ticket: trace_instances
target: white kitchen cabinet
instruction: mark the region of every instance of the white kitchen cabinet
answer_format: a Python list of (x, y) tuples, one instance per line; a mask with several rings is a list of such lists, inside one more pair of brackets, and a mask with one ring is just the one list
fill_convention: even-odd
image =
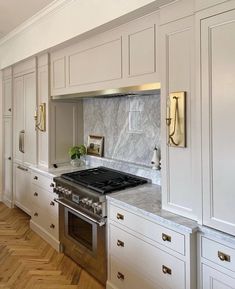
[(37, 147), (36, 142), (36, 136), (34, 115), (36, 106), (36, 76), (35, 72), (33, 72), (22, 76), (14, 77), (14, 123), (13, 127), (14, 135), (14, 160), (20, 162), (27, 164), (36, 164), (36, 151)]
[(13, 171), (14, 177), (13, 181), (14, 191), (14, 204), (28, 214), (31, 215), (31, 187), (30, 176), (30, 172), (28, 168), (24, 166), (16, 164), (14, 164), (14, 173)]
[(110, 88), (117, 88), (123, 86), (137, 85), (145, 83), (159, 82), (159, 70), (158, 63), (157, 44), (159, 15), (158, 11), (138, 19), (121, 26), (113, 30), (105, 32), (79, 42), (76, 44), (55, 52), (51, 53), (51, 96), (98, 90)]
[(206, 265), (203, 265), (202, 268), (202, 288), (200, 289), (235, 289), (235, 279), (231, 278), (230, 276), (220, 272)]
[(234, 177), (235, 165), (235, 156), (234, 149), (235, 137), (234, 130), (235, 100), (234, 93), (235, 59), (234, 55), (235, 47), (235, 10), (233, 10), (212, 16), (208, 10), (207, 18), (203, 14), (204, 19), (200, 19), (201, 29), (201, 40), (200, 44), (201, 48), (201, 75), (202, 125), (202, 155), (203, 177), (203, 224), (228, 233), (235, 235), (235, 219), (234, 208), (235, 198), (234, 191), (235, 181)]
[(2, 82), (3, 90), (3, 116), (6, 117), (12, 116), (12, 72), (11, 68), (8, 69), (3, 71), (3, 84)]
[(196, 289), (195, 270), (196, 261), (195, 256), (195, 245), (196, 239), (195, 234), (189, 234), (176, 231), (166, 227), (143, 215), (139, 215), (137, 211), (133, 211), (129, 208), (123, 207), (119, 204), (117, 206), (114, 201), (108, 200), (108, 279), (106, 288), (111, 289), (131, 289), (133, 288), (140, 289), (144, 288), (149, 289), (156, 288), (161, 289), (165, 288), (176, 289)]
[(30, 222), (30, 227), (49, 243), (57, 250), (59, 250), (59, 227), (58, 204), (54, 200), (57, 196), (53, 191), (54, 186), (53, 177), (47, 177), (42, 175), (37, 172), (32, 171), (31, 176), (31, 192), (30, 192), (32, 203), (31, 201), (32, 214), (32, 218)]
[[(194, 16), (189, 16), (160, 26), (160, 38), (161, 80), (161, 128), (162, 144), (161, 148), (162, 160), (162, 208), (195, 220), (201, 220), (201, 182), (200, 141), (200, 119), (199, 106), (195, 92), (195, 45)], [(172, 147), (168, 144), (168, 127), (166, 122), (167, 114), (168, 97), (171, 92), (175, 92), (179, 91), (186, 91), (186, 148)], [(179, 15), (180, 11), (178, 7), (174, 6), (179, 4), (177, 1), (167, 6), (167, 19), (169, 22), (169, 8), (172, 11), (176, 10)], [(165, 10), (164, 6), (161, 11), (161, 18), (164, 18)], [(183, 9), (182, 13), (186, 13)]]
[(5, 117), (3, 120), (3, 136), (4, 134), (3, 143), (3, 201), (8, 207), (12, 207), (13, 201), (13, 194), (12, 177), (13, 173), (12, 162), (12, 118), (10, 117)]

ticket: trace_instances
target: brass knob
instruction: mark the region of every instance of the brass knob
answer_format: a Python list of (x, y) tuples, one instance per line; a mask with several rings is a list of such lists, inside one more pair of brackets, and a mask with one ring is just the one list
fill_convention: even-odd
[(172, 270), (164, 265), (162, 265), (162, 271), (164, 274), (168, 274), (171, 275), (172, 274)]
[(36, 193), (35, 191), (34, 196), (37, 197), (38, 195), (37, 191)]
[(34, 216), (37, 217), (38, 215), (37, 211), (36, 213), (35, 211)]
[(50, 187), (53, 187), (54, 189), (54, 183), (52, 183), (51, 182)]
[(13, 110), (10, 108), (7, 110), (10, 112)]
[(120, 272), (117, 273), (117, 278), (120, 280), (124, 280), (125, 278), (124, 274), (123, 274)]
[(51, 229), (54, 229), (55, 227), (54, 223), (53, 225), (52, 223), (50, 226)]
[(55, 204), (52, 200), (50, 203), (51, 206), (55, 206)]
[(38, 177), (36, 176), (34, 176), (34, 180), (38, 180)]
[(13, 158), (9, 157), (8, 156), (8, 160), (11, 160)]
[(120, 247), (124, 247), (124, 242), (120, 240), (117, 240), (117, 246)]
[(119, 220), (124, 220), (124, 215), (123, 215), (119, 213), (118, 212), (116, 218)]
[(162, 239), (165, 243), (165, 241), (171, 242), (171, 236), (167, 235), (163, 233), (162, 234)]

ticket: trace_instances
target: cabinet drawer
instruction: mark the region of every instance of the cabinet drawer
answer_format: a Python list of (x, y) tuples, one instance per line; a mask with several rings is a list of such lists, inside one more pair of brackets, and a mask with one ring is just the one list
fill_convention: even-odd
[(43, 176), (40, 174), (33, 172), (32, 171), (31, 176), (32, 184), (34, 184), (50, 192), (53, 192), (54, 185), (55, 186), (53, 181), (52, 178), (50, 178)]
[(110, 219), (131, 229), (171, 249), (185, 256), (185, 237), (184, 235), (164, 227), (153, 222), (148, 220), (113, 205), (109, 205), (109, 215)]
[(143, 275), (138, 272), (136, 272), (131, 268), (120, 263), (115, 258), (111, 257), (110, 262), (110, 280), (112, 284), (113, 285), (118, 289), (154, 289), (158, 288), (159, 289), (163, 289), (163, 287), (161, 287), (157, 284), (152, 283), (147, 277)]
[(43, 209), (39, 208), (34, 208), (32, 214), (32, 220), (46, 231), (56, 239), (57, 239), (58, 241), (59, 237), (58, 218), (51, 216), (46, 215)]
[(202, 251), (201, 249), (202, 255), (202, 257), (211, 261), (221, 266), (234, 272), (235, 272), (235, 249), (229, 247), (221, 244), (217, 242), (204, 237), (202, 237), (201, 241)]
[(185, 263), (177, 258), (142, 240), (111, 224), (109, 226), (110, 237), (109, 238), (109, 245), (110, 253), (115, 260), (119, 260), (129, 268), (134, 268), (142, 274), (148, 277), (153, 282), (161, 285), (168, 288), (181, 289), (185, 288)]

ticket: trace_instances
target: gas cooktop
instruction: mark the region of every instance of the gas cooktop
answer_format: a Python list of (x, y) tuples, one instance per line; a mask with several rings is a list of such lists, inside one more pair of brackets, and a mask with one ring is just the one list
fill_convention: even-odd
[(102, 194), (105, 194), (131, 187), (134, 187), (148, 182), (146, 179), (129, 174), (114, 170), (109, 168), (103, 167), (98, 167), (96, 168), (88, 169), (74, 172), (70, 173), (66, 173), (61, 175), (62, 178), (83, 186), (91, 189)]

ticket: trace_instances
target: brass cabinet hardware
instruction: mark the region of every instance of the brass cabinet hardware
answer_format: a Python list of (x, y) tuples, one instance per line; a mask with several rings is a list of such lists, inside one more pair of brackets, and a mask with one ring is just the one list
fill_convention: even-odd
[(35, 191), (34, 196), (37, 197), (38, 195), (37, 191), (36, 193)]
[(53, 225), (52, 223), (50, 226), (51, 229), (54, 229), (55, 227), (54, 223)]
[(163, 233), (162, 234), (162, 240), (164, 241), (171, 242), (171, 236), (167, 235)]
[(24, 150), (24, 141), (25, 131), (23, 130), (22, 129), (19, 133), (19, 151), (22, 153), (26, 152)]
[(50, 187), (53, 187), (54, 189), (54, 183), (52, 183), (51, 182)]
[(120, 247), (124, 247), (124, 242), (120, 240), (117, 240), (117, 246)]
[(119, 213), (118, 212), (116, 218), (119, 220), (124, 220), (124, 215), (123, 215)]
[(13, 158), (9, 157), (8, 156), (8, 160), (11, 160)]
[(28, 169), (21, 166), (17, 166), (17, 168), (24, 171), (28, 171)]
[(51, 201), (50, 204), (51, 206), (55, 206), (55, 202)]
[(34, 176), (34, 180), (38, 180), (38, 177), (36, 176)]
[(120, 272), (117, 273), (117, 278), (120, 280), (124, 280), (125, 278), (124, 274), (123, 274)]
[(168, 145), (172, 147), (186, 147), (186, 93), (185, 91), (181, 91), (179, 92), (173, 92), (169, 94), (169, 96), (167, 108), (167, 114), (166, 123), (168, 127)]
[(164, 274), (168, 274), (171, 275), (172, 274), (172, 270), (166, 266), (164, 265), (162, 265), (162, 271)]
[(230, 262), (231, 260), (230, 256), (220, 251), (218, 251), (218, 258), (222, 261)]
[(37, 211), (36, 213), (35, 211), (34, 216), (37, 217), (38, 215)]
[(7, 110), (10, 112), (13, 110), (10, 108)]

